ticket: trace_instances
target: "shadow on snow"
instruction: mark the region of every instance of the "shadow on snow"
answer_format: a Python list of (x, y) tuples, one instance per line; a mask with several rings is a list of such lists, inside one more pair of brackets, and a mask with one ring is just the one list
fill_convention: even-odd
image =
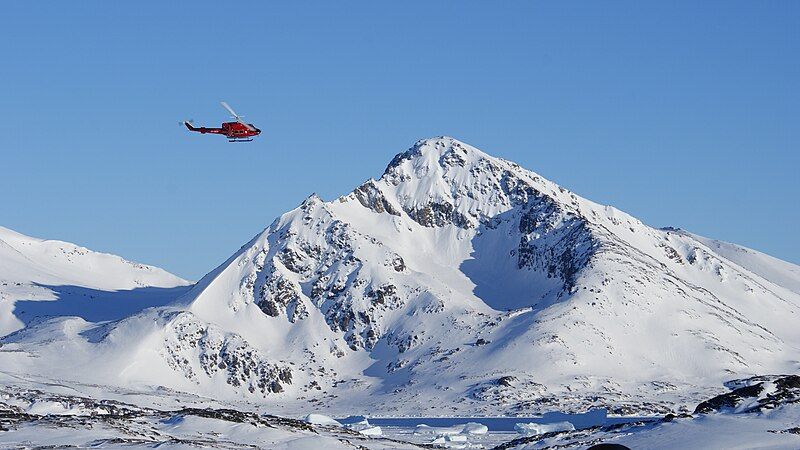
[(107, 291), (77, 286), (67, 285), (56, 286), (37, 284), (37, 286), (51, 290), (58, 299), (52, 300), (17, 300), (12, 313), (27, 326), (44, 319), (53, 317), (76, 316), (90, 322), (114, 321), (119, 320), (151, 307), (164, 306), (188, 291), (192, 286), (181, 286), (168, 288), (154, 287), (144, 287), (127, 290)]

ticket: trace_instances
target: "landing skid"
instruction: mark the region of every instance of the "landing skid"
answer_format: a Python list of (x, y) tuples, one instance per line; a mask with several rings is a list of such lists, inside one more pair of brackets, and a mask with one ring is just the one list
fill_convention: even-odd
[(251, 142), (254, 140), (252, 139), (229, 139), (228, 143), (229, 142)]

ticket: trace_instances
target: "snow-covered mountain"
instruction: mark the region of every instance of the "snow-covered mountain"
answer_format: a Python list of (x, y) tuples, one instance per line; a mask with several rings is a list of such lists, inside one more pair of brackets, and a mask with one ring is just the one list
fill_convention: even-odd
[(122, 318), (146, 307), (164, 303), (174, 299), (190, 283), (159, 268), (128, 261), (114, 255), (95, 252), (67, 242), (37, 239), (0, 227), (0, 337), (25, 327), (26, 323), (50, 316), (73, 315), (96, 321)]
[(449, 137), (424, 140), (394, 158), (378, 180), (370, 179), (349, 194), (327, 203), (314, 195), (276, 221), (170, 305), (143, 311), (116, 322), (99, 324), (63, 319), (39, 323), (4, 338), (0, 361), (24, 372), (46, 373), (69, 350), (68, 364), (82, 381), (129, 385), (161, 385), (220, 398), (241, 399), (301, 410), (310, 401), (322, 410), (360, 414), (367, 406), (384, 414), (495, 414), (610, 407), (613, 412), (652, 412), (695, 407), (696, 401), (717, 392), (722, 381), (760, 374), (797, 372), (800, 356), (800, 268), (751, 250), (673, 229), (655, 229), (616, 209), (593, 203), (511, 162), (496, 158)]

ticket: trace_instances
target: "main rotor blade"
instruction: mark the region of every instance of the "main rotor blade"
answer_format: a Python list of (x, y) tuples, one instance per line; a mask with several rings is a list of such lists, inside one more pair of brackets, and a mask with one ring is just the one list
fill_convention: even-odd
[(231, 113), (234, 118), (241, 122), (241, 118), (240, 117), (226, 102), (222, 101), (221, 104), (221, 105)]
[(226, 102), (222, 101), (221, 103), (223, 107), (227, 109), (233, 116), (237, 121), (243, 125), (249, 130), (254, 132), (257, 130), (256, 129), (242, 120), (243, 116), (239, 116)]

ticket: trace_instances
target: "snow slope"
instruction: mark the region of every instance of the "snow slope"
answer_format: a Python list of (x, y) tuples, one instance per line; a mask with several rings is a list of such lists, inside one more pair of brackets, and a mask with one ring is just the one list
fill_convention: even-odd
[(598, 443), (617, 444), (633, 449), (665, 449), (686, 448), (710, 450), (749, 449), (797, 449), (800, 445), (800, 429), (797, 425), (800, 418), (800, 376), (762, 376), (728, 383), (732, 390), (701, 403), (693, 414), (684, 414), (678, 417), (669, 417), (659, 420), (649, 420), (625, 425), (605, 426), (520, 438), (497, 446), (494, 450), (585, 449)]
[(81, 316), (89, 320), (106, 320), (122, 318), (146, 307), (164, 303), (173, 299), (190, 283), (159, 268), (127, 261), (115, 255), (99, 253), (65, 242), (32, 238), (0, 226), (0, 337), (22, 328), (27, 324), (44, 316)]
[(713, 250), (718, 255), (773, 283), (800, 294), (800, 267), (759, 252), (737, 245), (706, 238), (696, 235), (692, 236)]
[(22, 371), (46, 373), (69, 347), (76, 378), (128, 385), (161, 385), (219, 398), (258, 402), (301, 415), (310, 403), (319, 410), (343, 415), (363, 413), (366, 408), (387, 415), (422, 414), (526, 414), (550, 410), (574, 411), (602, 405), (617, 413), (660, 413), (694, 407), (696, 401), (718, 391), (720, 383), (730, 378), (797, 371), (800, 351), (798, 267), (743, 248), (702, 238), (680, 230), (653, 228), (616, 209), (591, 202), (511, 162), (495, 158), (455, 139), (443, 137), (424, 140), (394, 158), (379, 179), (369, 179), (346, 196), (327, 202), (314, 195), (278, 219), (171, 305), (138, 313), (115, 323), (99, 325), (65, 320), (42, 323), (5, 338), (0, 361)]

